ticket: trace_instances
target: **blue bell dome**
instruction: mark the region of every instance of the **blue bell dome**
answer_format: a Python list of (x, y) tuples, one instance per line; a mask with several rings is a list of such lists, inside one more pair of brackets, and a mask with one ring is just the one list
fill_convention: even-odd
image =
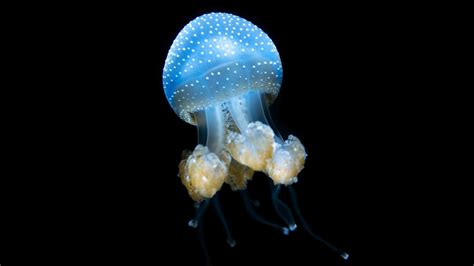
[(163, 70), (163, 86), (168, 102), (179, 117), (186, 122), (194, 124), (192, 114), (207, 107), (221, 104), (231, 98), (245, 93), (251, 90), (263, 92), (271, 103), (277, 97), (281, 85), (283, 72), (279, 54), (272, 40), (259, 28), (250, 22), (235, 15), (224, 13), (210, 13), (198, 17), (186, 25), (180, 32), (174, 41), (168, 53)]

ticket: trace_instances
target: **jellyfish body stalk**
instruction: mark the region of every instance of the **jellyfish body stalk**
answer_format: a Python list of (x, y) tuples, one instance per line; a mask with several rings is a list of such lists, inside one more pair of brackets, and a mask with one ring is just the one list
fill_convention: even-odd
[(207, 133), (207, 138), (206, 145), (211, 152), (218, 154), (224, 149), (224, 143), (225, 123), (224, 114), (220, 105), (209, 107), (205, 110), (206, 117)]
[(207, 137), (208, 132), (207, 127), (206, 112), (204, 111), (199, 111), (194, 114), (195, 116), (196, 125), (197, 131), (198, 140), (198, 144), (206, 146), (207, 144), (208, 135)]
[[(240, 132), (245, 132), (251, 122), (260, 122), (263, 124), (270, 126), (269, 119), (270, 118), (269, 113), (266, 113), (264, 109), (268, 107), (262, 105), (265, 104), (262, 102), (265, 96), (261, 94), (258, 90), (250, 90), (250, 91), (242, 95), (233, 98), (226, 103), (229, 108), (232, 117)], [(281, 142), (281, 137), (276, 137), (276, 141)], [(276, 131), (275, 126), (271, 130)]]

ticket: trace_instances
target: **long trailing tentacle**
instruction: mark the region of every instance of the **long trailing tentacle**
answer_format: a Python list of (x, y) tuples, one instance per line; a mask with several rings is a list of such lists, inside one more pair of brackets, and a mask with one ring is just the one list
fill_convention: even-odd
[(284, 235), (288, 235), (289, 231), (290, 230), (286, 227), (281, 226), (266, 220), (257, 213), (252, 205), (252, 203), (248, 194), (246, 190), (241, 190), (240, 193), (244, 203), (246, 210), (253, 219), (263, 224), (277, 229), (281, 231)]
[(228, 243), (230, 247), (234, 247), (236, 244), (236, 242), (232, 235), (227, 222), (223, 213), (222, 209), (218, 196), (218, 194), (217, 194), (213, 197), (212, 202), (212, 204), (217, 214), (223, 225), (227, 238), (227, 243)]
[(188, 222), (188, 224), (190, 227), (197, 228), (201, 219), (209, 204), (209, 200), (205, 200), (196, 205), (196, 213), (195, 217)]
[(330, 243), (323, 239), (312, 231), (312, 230), (304, 218), (299, 207), (295, 190), (292, 186), (288, 186), (288, 188), (293, 207), (297, 216), (301, 223), (304, 229), (315, 239), (319, 241), (341, 256), (345, 261), (349, 258), (349, 254), (340, 250)]
[(206, 241), (205, 238), (204, 227), (202, 219), (202, 215), (200, 218), (198, 229), (198, 236), (201, 248), (204, 255), (205, 265), (210, 266), (212, 266), (210, 259), (209, 253), (207, 247)]
[(292, 213), (289, 207), (278, 198), (281, 189), (281, 185), (273, 185), (271, 181), (272, 193), (272, 201), (274, 208), (277, 213), (288, 225), (288, 227), (290, 231), (294, 231), (297, 227)]

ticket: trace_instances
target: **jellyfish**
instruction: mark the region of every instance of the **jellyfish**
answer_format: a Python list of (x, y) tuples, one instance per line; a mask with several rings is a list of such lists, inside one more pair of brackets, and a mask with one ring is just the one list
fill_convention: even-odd
[[(289, 206), (278, 197), (282, 188), (288, 188), (294, 211), (304, 229), (313, 237), (347, 259), (348, 254), (338, 249), (314, 233), (304, 219), (298, 206), (295, 192), (291, 185), (297, 182), (299, 173), (303, 170), (307, 155), (304, 146), (296, 136), (290, 135), (285, 139), (278, 131), (272, 121), (268, 107), (278, 96), (282, 81), (283, 69), (278, 51), (273, 42), (265, 32), (247, 20), (228, 13), (210, 13), (199, 16), (190, 22), (179, 32), (168, 53), (163, 70), (163, 87), (167, 99), (174, 112), (184, 121), (197, 127), (198, 135), (198, 143), (193, 151), (184, 151), (179, 166), (179, 177), (196, 206), (196, 215), (189, 221), (189, 226), (197, 228), (202, 222), (202, 217), (209, 204), (213, 206), (224, 226), (228, 244), (234, 246), (235, 242), (224, 216), (217, 194), (226, 183), (234, 191), (240, 191), (243, 201), (250, 216), (257, 221), (274, 228), (286, 235), (297, 228), (294, 216)], [(284, 222), (284, 226), (270, 221), (259, 215), (253, 206), (246, 189), (255, 172), (262, 172), (270, 178), (272, 201), (274, 209)]]

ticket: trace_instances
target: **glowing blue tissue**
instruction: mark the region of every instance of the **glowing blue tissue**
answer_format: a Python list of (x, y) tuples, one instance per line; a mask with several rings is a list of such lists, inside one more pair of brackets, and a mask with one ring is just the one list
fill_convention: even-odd
[(185, 26), (180, 32), (174, 41), (168, 53), (163, 71), (163, 85), (167, 99), (173, 109), (180, 118), (189, 123), (194, 123), (191, 114), (204, 109), (210, 106), (214, 106), (231, 98), (245, 93), (251, 90), (258, 90), (264, 92), (271, 102), (278, 94), (282, 79), (282, 68), (280, 58), (277, 50), (271, 39), (259, 28), (250, 22), (235, 15), (224, 13), (209, 13), (196, 18)]
[[(303, 169), (307, 154), (304, 146), (297, 137), (290, 135), (285, 139), (278, 131), (272, 122), (269, 106), (278, 95), (281, 85), (283, 71), (279, 54), (272, 40), (260, 29), (250, 22), (237, 16), (224, 13), (210, 13), (198, 17), (190, 22), (179, 32), (168, 53), (163, 70), (163, 85), (166, 98), (176, 114), (183, 120), (196, 126), (198, 130), (198, 143), (193, 151), (184, 151), (178, 167), (178, 176), (197, 208), (195, 217), (187, 224), (191, 227), (202, 229), (203, 215), (209, 204), (213, 205), (225, 229), (228, 244), (233, 248), (236, 243), (228, 226), (219, 202), (218, 195), (224, 185), (229, 185), (232, 191), (240, 191), (247, 211), (254, 220), (277, 229), (286, 236), (297, 229), (296, 217), (302, 226), (314, 239), (321, 242), (347, 260), (349, 255), (313, 233), (311, 229), (305, 221), (298, 206), (296, 194), (291, 185), (298, 181), (298, 176)], [(266, 220), (255, 210), (246, 190), (256, 171), (269, 176), (273, 207), (285, 225)], [(287, 188), (293, 205), (291, 210), (279, 197), (281, 188)], [(291, 213), (294, 208), (296, 216)]]

